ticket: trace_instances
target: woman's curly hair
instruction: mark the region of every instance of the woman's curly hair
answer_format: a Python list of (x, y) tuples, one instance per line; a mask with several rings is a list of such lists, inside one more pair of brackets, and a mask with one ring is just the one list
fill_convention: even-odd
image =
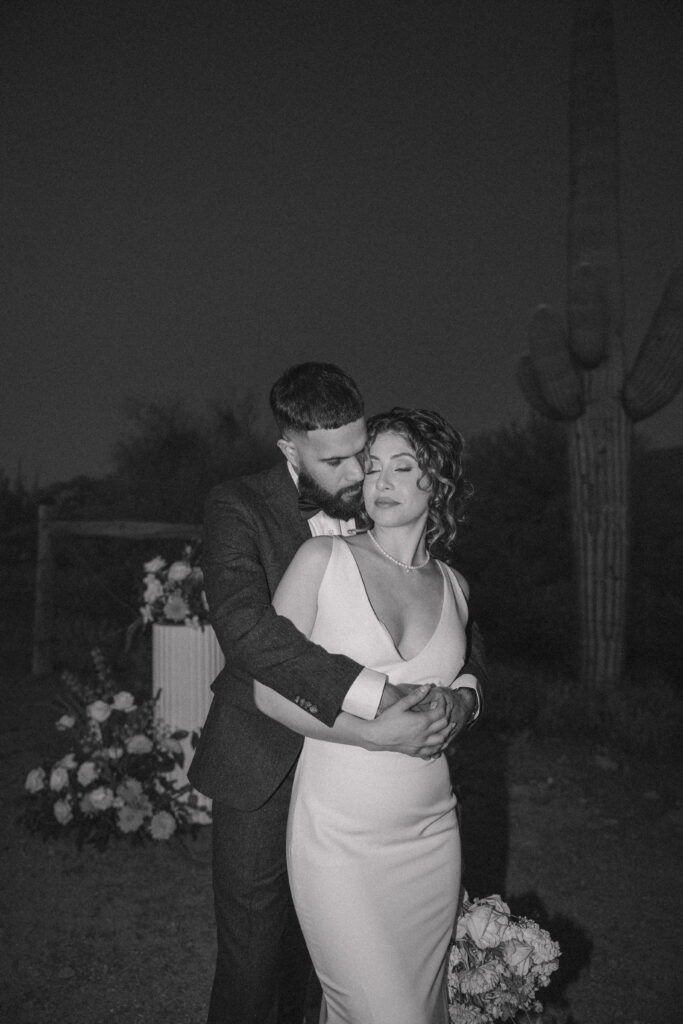
[(427, 544), (430, 551), (436, 546), (443, 556), (448, 556), (456, 538), (458, 524), (464, 520), (464, 506), (472, 491), (471, 486), (464, 476), (463, 469), (464, 439), (439, 413), (427, 410), (395, 407), (389, 411), (374, 415), (367, 420), (369, 446), (379, 434), (390, 433), (401, 435), (409, 442), (414, 451), (422, 476), (418, 484), (422, 489), (431, 491), (428, 507)]

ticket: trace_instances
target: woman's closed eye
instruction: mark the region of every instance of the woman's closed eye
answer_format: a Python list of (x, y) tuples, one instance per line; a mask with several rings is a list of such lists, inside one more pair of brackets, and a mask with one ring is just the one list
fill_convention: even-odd
[[(416, 469), (416, 466), (412, 464), (407, 464), (403, 465), (394, 465), (392, 468), (394, 472), (410, 473)], [(380, 472), (381, 467), (375, 463), (371, 463), (365, 471), (366, 475), (372, 475)]]

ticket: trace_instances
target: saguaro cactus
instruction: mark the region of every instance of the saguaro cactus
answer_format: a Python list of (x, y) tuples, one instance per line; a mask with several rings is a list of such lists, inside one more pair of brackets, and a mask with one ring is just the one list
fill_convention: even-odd
[(573, 536), (578, 587), (580, 678), (592, 700), (588, 713), (596, 714), (606, 691), (616, 686), (623, 672), (629, 545), (629, 470), (633, 422), (650, 415), (670, 401), (683, 381), (683, 263), (674, 271), (632, 368), (626, 370), (623, 331), (623, 291), (619, 207), (619, 179), (618, 120), (612, 7), (609, 0), (575, 0), (570, 87), (570, 177), (568, 231), (568, 293), (566, 319), (544, 306), (537, 309), (529, 328), (529, 353), (520, 360), (517, 382), (533, 409), (545, 416), (567, 421), (572, 501)]

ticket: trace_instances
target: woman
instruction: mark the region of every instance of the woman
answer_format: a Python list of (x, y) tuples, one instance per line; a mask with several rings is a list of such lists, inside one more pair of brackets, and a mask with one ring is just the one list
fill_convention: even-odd
[[(446, 757), (427, 760), (371, 749), (373, 724), (342, 713), (331, 730), (269, 688), (254, 683), (258, 708), (306, 737), (298, 765), (290, 809), (287, 846), (290, 883), (297, 913), (324, 993), (321, 1021), (327, 1024), (447, 1024), (446, 957), (457, 908), (460, 883), (460, 841)], [(454, 681), (465, 659), (466, 583), (460, 575), (430, 555), (429, 547), (437, 542), (448, 550), (455, 537), (466, 487), (462, 473), (462, 437), (436, 413), (397, 408), (369, 420), (369, 461), (364, 484), (364, 501), (373, 528), (351, 537), (316, 538), (302, 545), (275, 594), (274, 606), (314, 641), (386, 673), (393, 684), (417, 682), (445, 688)]]

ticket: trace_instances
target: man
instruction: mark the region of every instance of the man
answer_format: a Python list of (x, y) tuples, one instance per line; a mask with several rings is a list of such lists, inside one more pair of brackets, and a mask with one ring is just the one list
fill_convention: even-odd
[(310, 963), (294, 912), (286, 876), (285, 833), (291, 787), (302, 738), (259, 712), (254, 704), (252, 680), (257, 678), (330, 726), (341, 710), (372, 721), (377, 749), (394, 750), (413, 756), (435, 756), (470, 721), (478, 703), (475, 677), (483, 671), (475, 652), (463, 670), (461, 686), (414, 713), (422, 693), (401, 694), (379, 673), (313, 645), (271, 607), (271, 596), (300, 544), (311, 535), (349, 532), (361, 500), (366, 439), (363, 400), (353, 380), (332, 364), (306, 363), (290, 368), (271, 389), (271, 407), (283, 437), (277, 443), (286, 460), (269, 470), (219, 486), (210, 495), (206, 505), (204, 570), (211, 619), (227, 662), (214, 684), (214, 698), (189, 773), (191, 783), (213, 800), (213, 874), (219, 950), (207, 1024), (301, 1024)]

